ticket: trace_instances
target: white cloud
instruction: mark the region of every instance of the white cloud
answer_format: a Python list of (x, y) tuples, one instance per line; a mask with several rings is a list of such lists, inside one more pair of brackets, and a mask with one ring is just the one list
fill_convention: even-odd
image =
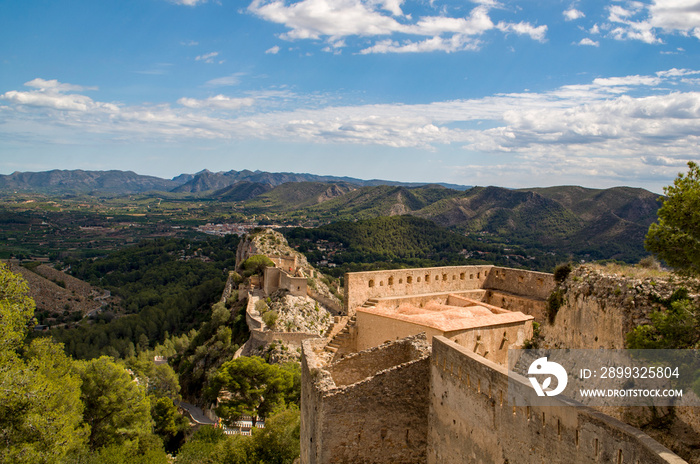
[(497, 94), (477, 99), (434, 102), (425, 104), (336, 106), (279, 89), (239, 98), (219, 95), (204, 99), (182, 98), (175, 104), (125, 106), (97, 101), (75, 91), (80, 86), (36, 79), (28, 83), (29, 91), (13, 90), (0, 95), (0, 112), (3, 118), (0, 133), (6, 138), (21, 132), (27, 136), (52, 142), (58, 136), (62, 142), (73, 137), (77, 144), (89, 133), (116, 140), (167, 142), (199, 139), (298, 141), (316, 144), (328, 143), (417, 148), (433, 151), (452, 144), (484, 158), (499, 156), (514, 157), (523, 172), (534, 171), (559, 175), (589, 173), (624, 178), (632, 173), (671, 172), (696, 153), (700, 138), (700, 92), (662, 90), (669, 87), (681, 90), (684, 80), (700, 74), (698, 70), (673, 68), (648, 75), (600, 77), (589, 82), (564, 86), (540, 93)]
[(657, 77), (636, 75), (632, 76), (619, 77), (605, 78), (597, 78), (593, 80), (594, 85), (605, 87), (628, 86), (653, 86), (661, 83), (661, 79)]
[(563, 14), (565, 18), (565, 20), (570, 21), (576, 20), (586, 16), (585, 15), (584, 13), (574, 8), (570, 8), (570, 9), (563, 12)]
[(700, 3), (696, 0), (654, 0), (652, 4), (648, 6), (650, 21), (653, 27), (657, 27), (669, 32), (678, 31), (686, 34), (690, 34), (700, 39)]
[(221, 95), (216, 95), (216, 96), (201, 100), (190, 98), (182, 98), (178, 100), (178, 103), (183, 106), (190, 108), (199, 109), (205, 108), (212, 109), (221, 109), (232, 110), (253, 105), (255, 100), (252, 98), (232, 98)]
[(71, 91), (98, 90), (98, 87), (87, 87), (76, 85), (61, 83), (54, 79), (52, 80), (46, 80), (39, 78), (37, 78), (25, 83), (25, 86), (39, 89), (43, 92), (48, 91), (64, 92)]
[(512, 23), (504, 23), (502, 22), (497, 25), (498, 29), (504, 32), (514, 32), (520, 35), (527, 35), (534, 40), (542, 42), (544, 41), (548, 27), (545, 25), (535, 27), (528, 23), (522, 22), (516, 24)]
[(578, 42), (578, 45), (589, 46), (599, 47), (599, 42), (597, 41), (595, 41), (589, 38), (584, 38)]
[(219, 52), (211, 52), (206, 54), (200, 55), (195, 58), (196, 61), (203, 61), (210, 64), (214, 63), (214, 58), (216, 58), (219, 54)]
[(657, 36), (661, 33), (672, 34), (677, 33), (686, 36), (692, 36), (700, 39), (700, 3), (696, 0), (653, 0), (649, 3), (644, 3), (637, 1), (626, 1), (608, 7), (608, 18), (611, 37), (620, 40), (639, 40), (651, 44), (664, 42)]
[[(489, 15), (489, 10), (500, 5), (493, 1), (481, 1), (464, 17), (452, 17), (445, 14), (434, 16), (422, 16), (414, 20), (410, 15), (405, 15), (401, 8), (404, 0), (301, 0), (294, 2), (283, 0), (254, 0), (248, 7), (249, 12), (269, 21), (284, 25), (289, 30), (279, 37), (287, 40), (310, 39), (324, 39), (331, 45), (331, 50), (338, 47), (332, 44), (348, 37), (371, 37), (377, 40), (364, 48), (361, 53), (415, 52), (472, 50), (480, 41), (480, 36), (489, 31), (499, 30), (505, 33), (514, 33), (527, 36), (543, 42), (548, 26), (535, 26), (525, 22), (514, 23), (502, 21), (495, 25)], [(395, 35), (403, 35), (407, 38), (396, 39)]]
[(245, 73), (234, 73), (234, 74), (213, 79), (206, 82), (205, 85), (211, 87), (217, 87), (234, 86), (239, 85), (241, 81), (241, 77), (245, 75)]
[(97, 90), (97, 87), (88, 87), (58, 82), (57, 80), (48, 80), (37, 78), (25, 83), (25, 86), (37, 89), (28, 92), (20, 91), (9, 91), (0, 95), (0, 99), (17, 105), (49, 108), (58, 110), (77, 111), (86, 111), (99, 108), (103, 109), (112, 110), (116, 109), (116, 105), (95, 102), (90, 98), (84, 95), (76, 94), (66, 94), (66, 92), (75, 91)]
[(660, 71), (656, 73), (657, 76), (662, 77), (674, 77), (694, 75), (700, 74), (700, 71), (693, 70), (683, 69), (672, 68), (672, 69), (664, 71)]
[(195, 6), (201, 3), (206, 3), (207, 0), (167, 0), (169, 1), (176, 4), (180, 5), (191, 6)]
[(19, 105), (53, 108), (58, 110), (85, 111), (96, 108), (98, 106), (91, 98), (81, 95), (66, 95), (55, 93), (48, 93), (40, 91), (23, 92), (15, 91), (9, 91), (4, 94), (0, 95), (0, 99)]
[(478, 49), (480, 42), (463, 35), (454, 35), (448, 39), (438, 37), (434, 37), (418, 42), (407, 41), (400, 43), (396, 41), (388, 40), (381, 41), (372, 46), (360, 51), (361, 54), (382, 53), (405, 53), (428, 52), (440, 51), (447, 52), (452, 52)]
[(274, 46), (265, 51), (266, 54), (276, 54), (280, 51), (280, 47), (278, 46)]

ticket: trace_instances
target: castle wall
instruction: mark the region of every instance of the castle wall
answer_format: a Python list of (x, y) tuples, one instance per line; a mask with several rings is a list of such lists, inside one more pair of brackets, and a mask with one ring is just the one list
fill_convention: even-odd
[(452, 293), (471, 290), (487, 289), (495, 300), (486, 302), (499, 306), (505, 300), (509, 310), (518, 311), (534, 316), (537, 320), (541, 320), (544, 313), (544, 302), (555, 287), (552, 274), (484, 265), (485, 266), (458, 266), (347, 273), (345, 277), (345, 301), (348, 314), (352, 314), (356, 308), (370, 299), (437, 293)]
[[(429, 415), (427, 464), (461, 464), (465, 462), (535, 464), (547, 463), (578, 464), (608, 463), (681, 464), (683, 460), (638, 430), (589, 408), (572, 406), (563, 400), (555, 407), (514, 407), (508, 403), (508, 375), (507, 370), (442, 337), (436, 337), (433, 341), (430, 372), (431, 384)], [(522, 388), (530, 388), (526, 378), (518, 377), (517, 381)]]
[(511, 311), (518, 311), (533, 316), (538, 323), (542, 324), (546, 318), (546, 301), (513, 294), (496, 290), (486, 290), (482, 301), (488, 304), (496, 306)]
[(458, 344), (468, 350), (489, 360), (501, 365), (507, 365), (508, 359), (508, 349), (517, 348), (521, 348), (524, 342), (532, 337), (533, 332), (531, 319), (522, 323), (516, 323), (491, 326), (468, 330), (456, 333), (449, 332), (444, 335), (446, 338)]
[[(359, 381), (349, 385), (336, 386), (331, 373), (323, 368), (323, 362), (316, 357), (313, 348), (321, 345), (312, 340), (303, 341), (302, 367), (301, 464), (325, 464), (329, 463), (348, 464), (409, 464), (424, 463), (426, 459), (429, 376), (429, 364), (426, 345), (422, 353), (415, 352), (407, 358), (405, 350), (378, 347), (369, 352), (357, 353), (354, 360), (346, 359), (342, 361), (349, 370), (360, 369), (364, 360), (375, 367), (355, 370), (355, 378), (346, 377), (341, 382)], [(342, 369), (338, 368), (335, 375), (341, 375)], [(370, 374), (365, 379), (360, 378), (365, 374)], [(375, 369), (383, 369), (378, 372), (371, 372)], [(396, 343), (415, 343), (414, 341)]]
[(507, 352), (509, 348), (520, 347), (524, 342), (532, 337), (532, 321), (494, 325), (450, 331), (445, 331), (428, 326), (385, 316), (365, 312), (360, 309), (356, 314), (356, 336), (354, 348), (358, 351), (364, 350), (384, 343), (420, 333), (425, 333), (429, 342), (436, 336), (443, 336), (480, 355), (497, 363), (505, 365), (507, 361)]
[(487, 290), (478, 289), (476, 290), (458, 291), (447, 294), (442, 293), (436, 294), (418, 294), (403, 296), (381, 298), (377, 300), (374, 307), (379, 309), (384, 308), (397, 308), (402, 305), (408, 305), (422, 307), (429, 303), (437, 301), (446, 304), (450, 304), (449, 299), (450, 295), (457, 295), (469, 298), (478, 301), (486, 301)]
[(555, 287), (553, 274), (500, 267), (494, 267), (485, 280), (483, 287), (487, 289), (496, 290), (516, 295), (526, 296), (532, 298), (542, 300), (546, 300), (549, 295)]
[(305, 296), (307, 293), (307, 280), (303, 277), (294, 277), (289, 275), (284, 269), (273, 267), (268, 267), (264, 269), (263, 288), (266, 294), (269, 295), (280, 289), (287, 289), (292, 295), (299, 296)]
[(369, 299), (376, 298), (433, 293), (443, 293), (464, 290), (472, 290), (481, 289), (486, 281), (489, 273), (493, 266), (488, 265), (484, 266), (458, 266), (412, 269), (401, 269), (385, 271), (354, 272), (345, 274), (345, 299), (346, 309), (350, 315), (354, 314), (355, 309)]
[(266, 267), (263, 271), (263, 289), (266, 295), (271, 295), (272, 293), (280, 288), (280, 280), (282, 272), (279, 268), (273, 267)]
[(429, 342), (430, 342), (434, 336), (445, 334), (442, 330), (415, 323), (381, 315), (365, 312), (360, 309), (356, 313), (356, 336), (354, 350), (360, 351), (409, 336), (421, 333), (425, 333)]
[(303, 277), (294, 277), (290, 275), (283, 271), (280, 276), (280, 287), (288, 290), (292, 295), (299, 296), (306, 296), (307, 292), (307, 279)]

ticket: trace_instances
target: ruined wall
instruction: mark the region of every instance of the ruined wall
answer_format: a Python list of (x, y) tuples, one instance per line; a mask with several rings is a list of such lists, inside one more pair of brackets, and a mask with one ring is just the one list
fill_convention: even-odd
[(295, 256), (268, 255), (268, 258), (272, 260), (278, 268), (283, 269), (285, 272), (292, 273), (294, 272), (297, 266), (297, 260)]
[[(417, 345), (410, 343), (397, 342), (388, 344), (380, 348), (368, 350), (360, 354), (356, 353), (330, 365), (325, 369), (330, 373), (336, 387), (354, 384), (385, 370), (423, 357), (426, 345)], [(425, 337), (420, 337), (419, 340), (425, 340)]]
[(242, 355), (249, 355), (259, 348), (267, 345), (275, 341), (279, 341), (288, 345), (300, 347), (303, 340), (311, 338), (321, 338), (317, 333), (297, 332), (284, 332), (271, 330), (266, 326), (257, 310), (255, 310), (255, 303), (261, 299), (249, 293), (246, 309), (246, 323), (250, 331), (250, 335)]
[(532, 271), (499, 267), (494, 267), (488, 275), (483, 287), (487, 289), (495, 290), (542, 300), (546, 299), (554, 288), (555, 284), (552, 274)]
[(482, 301), (488, 304), (496, 306), (511, 311), (518, 311), (533, 316), (538, 323), (543, 323), (546, 318), (546, 301), (502, 292), (497, 290), (486, 290)]
[(307, 279), (303, 277), (293, 277), (282, 270), (280, 277), (280, 287), (288, 290), (292, 295), (299, 296), (306, 296), (307, 292)]
[(329, 312), (335, 316), (339, 316), (343, 314), (343, 308), (339, 303), (337, 299), (331, 298), (318, 292), (313, 290), (307, 284), (306, 295), (318, 302), (328, 310)]
[(279, 268), (273, 267), (266, 267), (263, 271), (263, 289), (266, 295), (271, 295), (272, 293), (280, 288), (280, 280), (282, 272)]
[(300, 347), (303, 340), (317, 338), (321, 338), (318, 334), (301, 332), (284, 332), (256, 329), (250, 329), (250, 336), (246, 344), (246, 351), (242, 354), (246, 355), (261, 347), (266, 346), (274, 342), (280, 342), (286, 345), (291, 345), (296, 347)]
[(291, 276), (283, 269), (271, 267), (264, 268), (263, 287), (266, 294), (270, 295), (274, 292), (280, 289), (287, 289), (292, 295), (299, 296), (305, 296), (307, 292), (307, 280), (303, 277), (295, 277)]
[[(506, 369), (480, 357), (441, 336), (433, 340), (433, 353), (431, 357), (431, 384), (427, 463), (432, 464), (459, 464), (471, 462), (502, 464), (581, 463), (682, 464), (683, 460), (638, 430), (586, 407), (573, 407), (562, 400), (560, 405), (553, 407), (514, 407), (508, 403), (508, 374)], [(530, 388), (527, 379), (520, 377), (519, 382), (525, 388)]]
[(561, 286), (564, 297), (564, 304), (558, 309), (553, 324), (547, 324), (542, 327), (542, 333), (546, 346), (572, 348), (596, 348), (619, 349), (624, 348), (626, 334), (639, 325), (651, 323), (649, 317), (652, 312), (662, 308), (658, 298), (668, 298), (679, 285), (675, 283), (666, 283), (649, 278), (641, 279), (608, 274), (589, 266), (581, 266), (574, 269)]
[(392, 270), (386, 271), (355, 272), (345, 274), (345, 303), (348, 314), (352, 315), (356, 307), (361, 306), (367, 299), (432, 293), (443, 293), (464, 290), (473, 290), (482, 288), (489, 272), (494, 266), (458, 266)]
[[(428, 347), (422, 339), (423, 348), (415, 348), (408, 362), (406, 350), (378, 347), (370, 351), (353, 355), (354, 360), (346, 358), (342, 361), (350, 371), (355, 368), (355, 378), (347, 377), (338, 381), (349, 382), (368, 373), (368, 377), (349, 385), (336, 385), (330, 372), (324, 369), (324, 363), (314, 352), (314, 347), (319, 348), (320, 343), (310, 340), (303, 341), (302, 375), (301, 464), (324, 464), (328, 463), (349, 464), (409, 464), (424, 463), (426, 459), (429, 374)], [(364, 359), (381, 371), (375, 372), (368, 368), (361, 368)], [(419, 339), (414, 339), (398, 343), (417, 344)], [(335, 369), (336, 376), (345, 369)]]

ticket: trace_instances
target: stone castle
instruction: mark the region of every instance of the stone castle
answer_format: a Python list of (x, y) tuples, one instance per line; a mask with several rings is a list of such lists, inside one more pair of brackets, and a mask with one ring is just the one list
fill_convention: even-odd
[[(556, 286), (551, 274), (490, 266), (460, 266), (353, 273), (345, 274), (345, 312), (328, 337), (302, 341), (301, 464), (415, 464), (488, 463), (499, 464), (584, 463), (645, 464), (686, 462), (641, 431), (601, 412), (585, 407), (573, 407), (562, 397), (559, 407), (512, 406), (508, 398), (507, 350), (521, 347), (533, 334), (533, 322), (544, 322), (547, 297)], [(515, 382), (530, 389), (527, 379), (515, 377)]]

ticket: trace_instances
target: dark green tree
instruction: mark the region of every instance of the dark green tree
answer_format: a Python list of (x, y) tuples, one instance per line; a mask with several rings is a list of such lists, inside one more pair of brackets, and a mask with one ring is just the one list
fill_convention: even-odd
[(4, 364), (4, 356), (13, 356), (16, 349), (20, 347), (26, 336), (29, 324), (34, 314), (35, 304), (33, 300), (29, 295), (29, 288), (26, 282), (21, 276), (10, 271), (6, 264), (0, 262), (0, 365)]
[(73, 361), (64, 354), (63, 347), (47, 339), (35, 340), (28, 348), (23, 346), (35, 305), (28, 293), (28, 285), (20, 275), (12, 273), (5, 264), (0, 263), (0, 463), (61, 463), (70, 455), (79, 453), (84, 446), (86, 429), (82, 423), (83, 406), (79, 397), (80, 379), (73, 373)]
[(166, 397), (157, 398), (152, 396), (150, 397), (151, 403), (151, 416), (154, 422), (154, 433), (161, 437), (167, 449), (171, 451), (176, 450), (178, 446), (184, 438), (184, 434), (189, 427), (189, 421), (182, 415), (178, 413), (177, 409), (172, 400)]
[(253, 274), (258, 274), (262, 275), (265, 267), (275, 267), (274, 262), (264, 255), (253, 255), (243, 262), (242, 266), (245, 275), (249, 276)]
[(650, 226), (645, 241), (645, 247), (674, 268), (683, 273), (694, 275), (700, 274), (700, 167), (695, 162), (688, 162), (689, 172), (685, 174), (680, 173), (672, 185), (664, 188), (666, 196), (663, 200), (663, 204), (658, 212), (658, 221)]
[(79, 371), (82, 379), (81, 398), (85, 406), (84, 420), (90, 427), (89, 444), (92, 450), (111, 445), (121, 445), (128, 441), (150, 434), (152, 425), (149, 402), (145, 394), (145, 388), (131, 376), (123, 366), (116, 363), (109, 357), (104, 356), (97, 359), (80, 363)]
[(300, 454), (300, 413), (298, 407), (294, 406), (287, 409), (279, 410), (267, 420), (263, 429), (254, 429), (252, 433), (252, 445), (250, 449), (248, 462), (253, 463), (263, 462), (267, 464), (292, 464)]
[(47, 339), (36, 339), (27, 350), (26, 359), (14, 357), (0, 367), (0, 463), (26, 464), (59, 463), (70, 461), (69, 456), (79, 453), (84, 448), (87, 429), (82, 420), (83, 406), (80, 400), (80, 379), (73, 373), (73, 361), (65, 356), (62, 346)]
[(231, 361), (224, 363), (214, 376), (210, 384), (208, 395), (210, 399), (220, 398), (216, 412), (227, 424), (231, 424), (243, 415), (257, 416), (264, 417), (276, 408), (284, 405), (295, 385), (294, 376), (290, 371), (279, 366), (266, 363), (261, 357), (240, 357)]

